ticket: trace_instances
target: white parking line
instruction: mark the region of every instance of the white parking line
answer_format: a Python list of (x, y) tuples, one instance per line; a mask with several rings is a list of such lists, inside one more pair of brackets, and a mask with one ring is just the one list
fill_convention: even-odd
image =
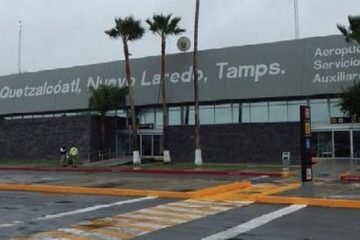
[(293, 205), (286, 207), (270, 213), (255, 218), (249, 221), (232, 228), (229, 229), (201, 239), (202, 240), (224, 240), (233, 238), (240, 234), (247, 232), (253, 229), (261, 226), (274, 220), (283, 216), (299, 210), (306, 207), (306, 205)]
[(88, 212), (100, 209), (105, 208), (122, 205), (130, 203), (138, 202), (153, 199), (157, 197), (143, 197), (145, 198), (133, 199), (127, 200), (113, 203), (109, 204), (98, 205), (91, 207), (86, 208), (73, 211), (66, 212), (50, 215), (48, 215), (34, 219), (38, 221), (45, 220), (62, 217), (65, 216), (73, 215), (81, 213)]
[[(88, 212), (93, 211), (104, 208), (110, 208), (108, 207), (118, 206), (122, 205), (127, 204), (149, 200), (157, 198), (158, 197), (145, 197), (143, 198), (133, 199), (107, 204), (103, 204), (85, 208), (72, 211), (48, 215), (29, 220), (32, 221), (39, 221), (46, 220), (63, 217), (65, 216), (76, 215), (76, 214)], [(14, 221), (10, 223), (0, 224), (0, 228), (11, 227), (12, 227), (19, 224), (24, 223), (24, 221)]]

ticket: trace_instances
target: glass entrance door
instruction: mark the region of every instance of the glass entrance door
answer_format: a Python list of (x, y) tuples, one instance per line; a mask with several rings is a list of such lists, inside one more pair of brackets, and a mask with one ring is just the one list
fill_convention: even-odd
[(314, 131), (312, 134), (312, 139), (313, 157), (324, 158), (360, 158), (360, 130), (356, 129), (335, 129), (331, 130)]
[(153, 136), (151, 135), (141, 135), (141, 156), (153, 156)]
[(335, 158), (350, 158), (351, 156), (351, 152), (350, 133), (352, 132), (348, 131), (334, 131), (334, 152)]
[(141, 140), (140, 148), (140, 152), (142, 157), (151, 157), (162, 156), (163, 149), (162, 142), (162, 134), (158, 132), (144, 132), (140, 134), (140, 142)]
[(352, 133), (353, 150), (353, 157), (356, 158), (360, 158), (360, 129), (359, 131), (355, 130), (353, 130)]
[[(138, 133), (139, 147), (140, 147), (139, 151), (141, 157), (150, 157), (148, 158), (158, 157), (162, 156), (163, 152), (163, 147), (162, 142), (163, 136), (161, 131), (156, 129), (151, 131), (147, 130), (139, 130)], [(131, 131), (126, 130), (122, 130), (117, 132), (116, 141), (116, 151), (118, 157), (128, 157), (132, 156), (132, 135)]]

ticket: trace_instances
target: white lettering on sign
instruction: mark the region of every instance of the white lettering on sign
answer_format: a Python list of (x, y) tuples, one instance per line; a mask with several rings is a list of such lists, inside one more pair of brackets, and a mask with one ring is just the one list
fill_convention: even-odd
[(215, 64), (218, 68), (218, 77), (220, 80), (224, 78), (231, 79), (253, 78), (254, 81), (257, 82), (263, 77), (266, 75), (274, 75), (285, 74), (286, 72), (287, 71), (281, 69), (281, 67), (280, 63), (274, 62), (270, 64), (264, 64), (244, 65), (232, 66), (227, 62), (220, 62)]
[(335, 56), (339, 56), (343, 57), (346, 55), (351, 54), (360, 53), (360, 47), (359, 45), (355, 45), (353, 46), (338, 48), (327, 48), (323, 49), (321, 48), (317, 48), (314, 54), (315, 57), (324, 57)]
[(360, 74), (357, 73), (357, 70), (354, 74), (354, 70), (360, 67), (360, 45), (353, 45), (348, 47), (328, 48), (316, 48), (313, 56), (317, 58), (313, 63), (313, 70), (318, 71), (314, 74), (313, 81), (314, 84), (330, 84), (342, 82), (347, 81), (355, 81), (360, 79)]
[(21, 88), (12, 88), (8, 86), (5, 86), (0, 89), (0, 99), (22, 98), (23, 97), (36, 97), (50, 95), (69, 94), (67, 93), (76, 94), (81, 94), (80, 83), (80, 78), (78, 78), (73, 80), (69, 83), (63, 83), (61, 79), (55, 84), (50, 84), (46, 80), (43, 85), (33, 86), (26, 85), (25, 87)]

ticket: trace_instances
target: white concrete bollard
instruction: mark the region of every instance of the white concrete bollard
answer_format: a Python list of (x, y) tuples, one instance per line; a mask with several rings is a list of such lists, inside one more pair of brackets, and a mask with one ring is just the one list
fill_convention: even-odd
[(140, 165), (141, 163), (141, 161), (139, 151), (133, 151), (133, 164), (136, 165)]
[(195, 152), (195, 165), (200, 166), (203, 164), (202, 155), (201, 149), (196, 149)]
[(170, 163), (171, 161), (170, 151), (168, 150), (164, 150), (163, 153), (163, 162), (166, 163)]

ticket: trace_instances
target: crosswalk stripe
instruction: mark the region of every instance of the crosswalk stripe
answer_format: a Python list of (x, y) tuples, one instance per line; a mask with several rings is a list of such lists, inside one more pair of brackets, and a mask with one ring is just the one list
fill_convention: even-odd
[(218, 201), (202, 200), (189, 199), (182, 202), (184, 202), (194, 204), (192, 203), (197, 204), (206, 204), (216, 206), (233, 206), (234, 204), (223, 202)]
[(43, 234), (38, 234), (30, 238), (26, 238), (28, 239), (35, 240), (89, 240), (89, 238), (80, 237), (65, 233), (63, 233), (52, 231), (54, 232), (47, 232), (46, 234), (42, 233)]
[(167, 223), (169, 222), (164, 222), (167, 224), (161, 223), (158, 222), (160, 221), (153, 221), (149, 222), (149, 220), (147, 220), (143, 221), (143, 219), (134, 217), (127, 217), (123, 216), (119, 217), (118, 216), (114, 217), (116, 218), (123, 222), (124, 221), (129, 222), (135, 225), (136, 226), (141, 226), (152, 228), (152, 231), (162, 228), (165, 226), (171, 226)]
[[(136, 231), (145, 232), (149, 232), (154, 231), (158, 228), (153, 227), (155, 226), (150, 226), (142, 224), (141, 225), (136, 222), (131, 222), (119, 219), (118, 220), (115, 216), (108, 221), (110, 222), (113, 224), (113, 227), (123, 227)], [(109, 220), (105, 220), (107, 221)]]
[(191, 199), (183, 201), (186, 202), (190, 202), (190, 203), (194, 201), (199, 202), (203, 202), (209, 204), (223, 206), (234, 207), (246, 205), (251, 203), (253, 202), (247, 201), (220, 201), (202, 200), (196, 200)]
[(220, 207), (202, 206), (195, 206), (197, 205), (191, 206), (188, 204), (176, 203), (178, 204), (175, 204), (169, 205), (173, 207), (184, 208), (191, 210), (210, 212), (214, 212), (225, 211), (231, 209), (230, 207)]
[(205, 207), (211, 207), (215, 209), (222, 209), (230, 207), (234, 207), (234, 205), (228, 206), (221, 205), (214, 203), (202, 201), (191, 201), (187, 200), (185, 201), (173, 203), (169, 203), (169, 205), (175, 204), (178, 205), (190, 206), (195, 207), (200, 207), (198, 208)]
[(158, 225), (159, 227), (170, 226), (178, 223), (174, 221), (171, 221), (171, 222), (166, 219), (157, 218), (153, 217), (142, 216), (136, 215), (135, 214), (133, 215), (121, 216), (121, 218), (130, 219), (137, 221), (141, 221), (144, 223), (150, 223), (154, 226)]
[[(239, 207), (251, 203), (249, 202), (217, 202), (198, 200), (187, 200), (179, 202), (173, 202), (162, 205), (152, 207), (138, 210), (136, 211), (117, 215), (110, 217), (83, 222), (69, 228), (61, 228), (56, 231), (51, 231), (42, 235), (49, 237), (40, 240), (50, 240), (50, 236), (58, 240), (87, 240), (92, 239), (101, 240), (130, 239), (155, 231), (191, 221)], [(39, 236), (41, 235), (35, 235), (32, 237)]]
[[(180, 202), (176, 202), (178, 203), (170, 203), (167, 205), (172, 206), (187, 206), (193, 208), (210, 208), (217, 209), (221, 210), (229, 208), (230, 207), (223, 206), (219, 206), (215, 204), (215, 205), (208, 204), (194, 203)], [(235, 206), (230, 206), (233, 207)]]
[(188, 214), (195, 214), (200, 216), (201, 217), (207, 216), (209, 214), (202, 211), (198, 211), (194, 209), (188, 208), (184, 208), (180, 206), (178, 207), (174, 206), (172, 207), (164, 205), (160, 206), (157, 206), (156, 209), (164, 210), (173, 212), (177, 212), (181, 214), (181, 213)]
[(202, 217), (201, 215), (197, 215), (193, 214), (177, 212), (172, 212), (168, 210), (155, 208), (156, 209), (145, 209), (138, 211), (142, 213), (147, 213), (155, 215), (155, 216), (158, 215), (166, 217), (177, 218), (177, 219), (190, 220), (197, 218)]
[(113, 229), (110, 229), (106, 227), (104, 228), (94, 229), (83, 227), (77, 226), (76, 229), (80, 229), (85, 231), (88, 232), (103, 234), (104, 235), (114, 237), (117, 239), (129, 239), (134, 238), (137, 236), (133, 234), (132, 234), (122, 231), (117, 231)]
[(130, 215), (124, 215), (127, 216), (133, 216), (137, 218), (140, 217), (142, 219), (153, 220), (166, 221), (170, 223), (176, 224), (180, 224), (186, 221), (187, 220), (182, 219), (170, 218), (163, 216), (159, 216), (154, 214), (150, 214), (138, 212), (135, 212)]
[(117, 238), (105, 235), (100, 233), (88, 232), (79, 229), (71, 228), (61, 228), (56, 231), (64, 232), (79, 236), (86, 237), (94, 238), (97, 240), (120, 240)]
[(143, 235), (144, 234), (148, 232), (144, 231), (141, 231), (137, 230), (124, 227), (116, 226), (118, 227), (113, 226), (111, 227), (106, 227), (106, 229), (110, 229), (114, 231), (123, 232), (134, 235), (135, 236)]

